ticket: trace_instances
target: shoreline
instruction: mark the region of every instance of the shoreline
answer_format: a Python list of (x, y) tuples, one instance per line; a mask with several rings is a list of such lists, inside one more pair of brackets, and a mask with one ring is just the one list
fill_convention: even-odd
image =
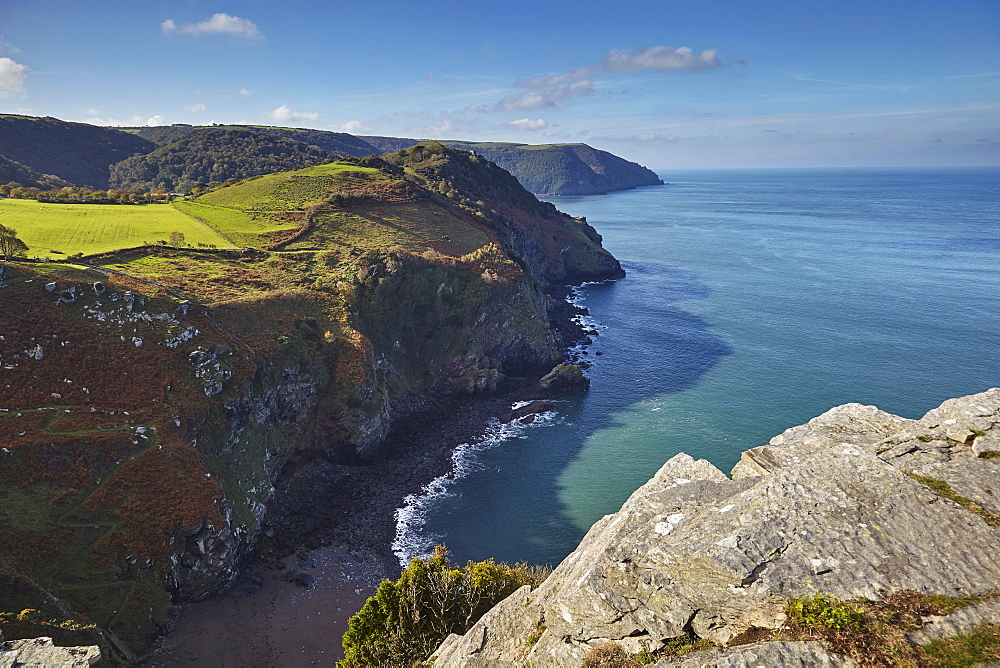
[[(451, 470), (454, 449), (482, 437), (491, 421), (510, 413), (513, 402), (530, 398), (532, 383), (523, 383), (499, 395), (430, 402), (420, 419), (413, 419), (390, 437), (377, 461), (354, 464), (333, 463), (317, 458), (291, 464), (275, 485), (276, 490), (261, 528), (261, 541), (232, 587), (203, 601), (179, 605), (171, 631), (157, 639), (137, 664), (149, 668), (208, 665), (223, 666), (270, 665), (297, 666), (328, 665), (342, 657), (341, 637), (347, 628), (347, 620), (357, 612), (383, 579), (397, 579), (401, 566), (391, 547), (396, 535), (396, 512), (409, 494), (420, 494), (424, 486)], [(587, 311), (570, 301), (574, 285), (552, 290), (551, 326), (561, 339), (566, 358), (572, 348), (587, 345), (595, 332), (578, 320)]]

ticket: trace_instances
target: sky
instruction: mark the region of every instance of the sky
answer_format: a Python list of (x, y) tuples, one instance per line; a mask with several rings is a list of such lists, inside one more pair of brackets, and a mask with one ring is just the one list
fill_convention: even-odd
[(374, 135), (541, 144), (583, 142), (660, 170), (687, 168), (1000, 165), (1000, 0), (721, 0), (593, 1), (508, 0), (503, 3), (465, 1), (225, 0), (32, 0), (0, 0), (0, 111), (106, 125), (139, 125), (237, 123), (305, 127)]

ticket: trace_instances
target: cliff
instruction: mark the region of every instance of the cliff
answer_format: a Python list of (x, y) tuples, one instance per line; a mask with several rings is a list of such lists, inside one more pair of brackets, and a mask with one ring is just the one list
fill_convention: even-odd
[[(596, 522), (581, 543), (535, 592), (524, 588), (488, 612), (465, 636), (449, 636), (434, 655), (434, 666), (577, 666), (601, 652), (624, 656), (622, 665), (636, 665), (633, 655), (656, 666), (853, 665), (852, 659), (868, 665), (933, 665), (919, 647), (936, 638), (964, 633), (983, 623), (995, 646), (1000, 614), (1000, 448), (1000, 389), (947, 401), (918, 420), (904, 419), (858, 403), (837, 407), (744, 453), (729, 478), (709, 463), (678, 453), (616, 513)], [(853, 606), (832, 606), (844, 619), (804, 617), (814, 628), (806, 634), (795, 623), (796, 611), (835, 600), (854, 601)], [(864, 610), (894, 610), (868, 630)], [(836, 630), (832, 644), (820, 642), (819, 626)], [(896, 610), (901, 600), (911, 601), (908, 616)], [(952, 604), (937, 609), (929, 601), (947, 601)]]
[[(10, 639), (50, 636), (61, 644), (96, 645), (113, 661), (128, 661), (168, 625), (172, 604), (202, 599), (228, 585), (264, 536), (261, 525), (284, 471), (311, 459), (348, 463), (375, 457), (394, 430), (411, 420), (444, 413), (457, 402), (528, 385), (563, 361), (564, 340), (555, 320), (559, 284), (567, 280), (614, 278), (623, 273), (590, 226), (536, 201), (508, 174), (475, 155), (431, 143), (391, 156), (332, 163), (252, 179), (175, 205), (240, 246), (237, 250), (153, 245), (84, 258), (81, 264), (10, 262), (0, 264), (0, 539), (0, 625)], [(331, 499), (347, 511), (371, 499)], [(45, 602), (38, 619), (28, 624), (19, 613), (38, 607)]]

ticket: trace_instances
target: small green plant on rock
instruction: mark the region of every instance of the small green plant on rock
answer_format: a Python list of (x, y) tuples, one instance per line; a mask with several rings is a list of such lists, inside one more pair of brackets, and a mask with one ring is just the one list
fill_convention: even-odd
[(786, 607), (786, 613), (790, 619), (806, 627), (827, 629), (839, 633), (846, 633), (860, 630), (862, 621), (862, 611), (844, 603), (835, 598), (822, 595), (818, 595), (812, 598), (795, 598), (790, 600)]
[(525, 564), (509, 565), (488, 560), (481, 562), (469, 562), (463, 569), (447, 561), (447, 550), (442, 546), (437, 546), (433, 555), (425, 559), (413, 559), (395, 582), (384, 580), (375, 593), (350, 620), (342, 641), (346, 658), (338, 664), (339, 668), (357, 668), (371, 666), (408, 666), (426, 659), (450, 633), (463, 634), (491, 608), (523, 585), (537, 586), (548, 573)]

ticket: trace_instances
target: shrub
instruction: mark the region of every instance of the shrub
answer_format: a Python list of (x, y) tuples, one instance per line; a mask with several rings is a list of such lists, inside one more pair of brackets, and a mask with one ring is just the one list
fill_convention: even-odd
[(427, 657), (449, 633), (463, 634), (491, 608), (523, 585), (538, 585), (544, 577), (542, 570), (522, 564), (510, 566), (490, 559), (482, 562), (470, 562), (462, 569), (448, 562), (446, 548), (437, 546), (433, 555), (424, 560), (414, 558), (395, 582), (385, 580), (357, 614), (349, 620), (349, 627), (343, 638), (345, 659), (337, 665), (341, 668), (355, 668), (363, 666), (408, 666)]

